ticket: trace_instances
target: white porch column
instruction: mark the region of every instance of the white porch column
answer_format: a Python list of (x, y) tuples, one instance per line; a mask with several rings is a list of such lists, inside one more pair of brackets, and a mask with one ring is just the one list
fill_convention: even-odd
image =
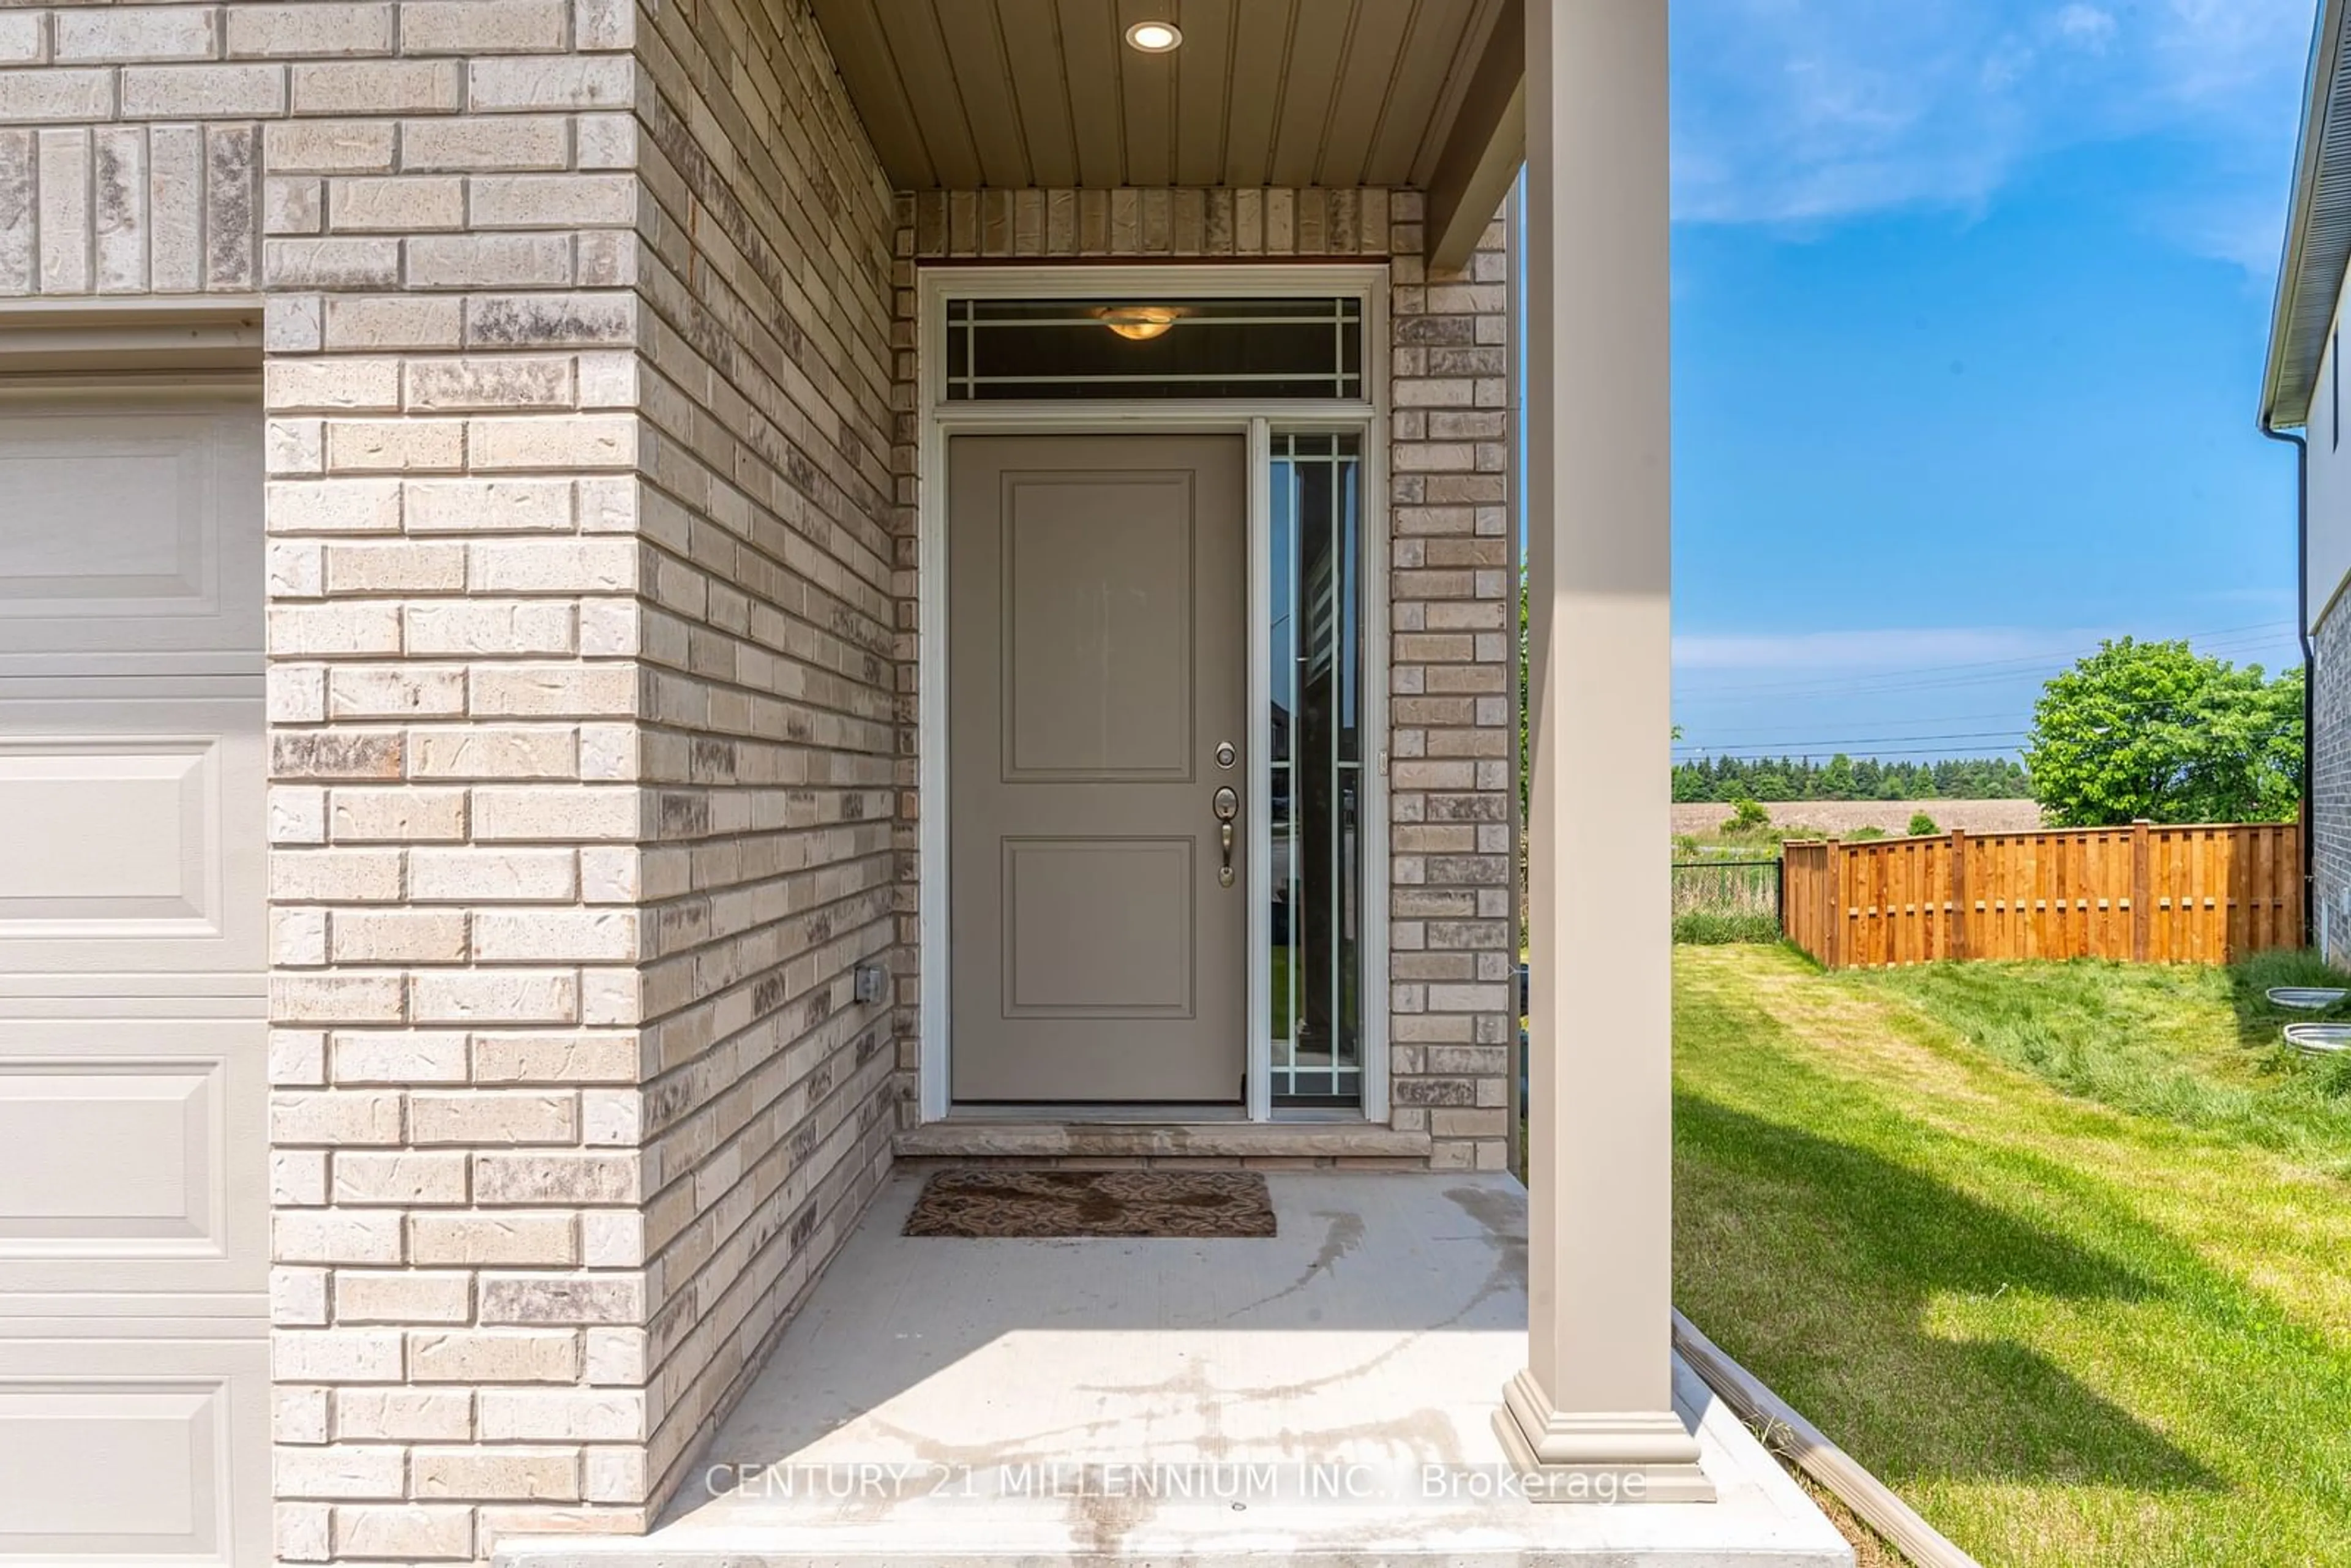
[(1668, 162), (1667, 0), (1526, 0), (1528, 190), (1531, 818), (1531, 821), (1530, 1364), (1509, 1385), (1497, 1428), (1520, 1467), (1552, 1479), (1535, 1494), (1574, 1501), (1604, 1478), (1622, 1483), (1615, 1495), (1662, 1500), (1711, 1500), (1694, 1438), (1672, 1410), (1670, 1393), (1670, 1150)]

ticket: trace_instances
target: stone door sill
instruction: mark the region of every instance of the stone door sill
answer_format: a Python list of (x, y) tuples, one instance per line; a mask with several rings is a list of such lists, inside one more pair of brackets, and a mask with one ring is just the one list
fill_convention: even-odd
[(963, 1121), (952, 1118), (897, 1133), (894, 1150), (901, 1158), (1173, 1158), (1426, 1159), (1432, 1147), (1429, 1135), (1366, 1123), (1127, 1122), (1045, 1122)]

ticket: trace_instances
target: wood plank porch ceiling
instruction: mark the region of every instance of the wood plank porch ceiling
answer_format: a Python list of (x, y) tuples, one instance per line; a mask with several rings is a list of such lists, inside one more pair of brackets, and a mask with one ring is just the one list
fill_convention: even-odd
[[(1436, 178), (1500, 16), (1517, 27), (1517, 8), (1502, 0), (814, 0), (814, 11), (865, 127), (891, 178), (904, 190), (1024, 187), (1402, 185), (1427, 188)], [(1185, 41), (1170, 54), (1146, 55), (1124, 44), (1125, 29), (1144, 19), (1176, 22)]]

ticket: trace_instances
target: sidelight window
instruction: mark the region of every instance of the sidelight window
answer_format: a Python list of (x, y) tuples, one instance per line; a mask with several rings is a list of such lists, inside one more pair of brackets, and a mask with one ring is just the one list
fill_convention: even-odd
[(1364, 716), (1362, 636), (1363, 441), (1355, 434), (1275, 434), (1271, 449), (1271, 921), (1272, 1092), (1275, 1104), (1353, 1106), (1362, 1103)]

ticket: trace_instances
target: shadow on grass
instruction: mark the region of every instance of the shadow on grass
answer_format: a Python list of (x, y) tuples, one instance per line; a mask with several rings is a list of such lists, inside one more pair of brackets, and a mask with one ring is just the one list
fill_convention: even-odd
[(1677, 1301), (1696, 1322), (1888, 1483), (1940, 1477), (2095, 1483), (2153, 1490), (2217, 1489), (2220, 1479), (2177, 1446), (2032, 1348), (2011, 1341), (1948, 1339), (1929, 1333), (1925, 1320), (1938, 1298), (2005, 1296), (2136, 1301), (2162, 1291), (2124, 1266), (1867, 1150), (1769, 1121), (1686, 1092), (1677, 1095)]

